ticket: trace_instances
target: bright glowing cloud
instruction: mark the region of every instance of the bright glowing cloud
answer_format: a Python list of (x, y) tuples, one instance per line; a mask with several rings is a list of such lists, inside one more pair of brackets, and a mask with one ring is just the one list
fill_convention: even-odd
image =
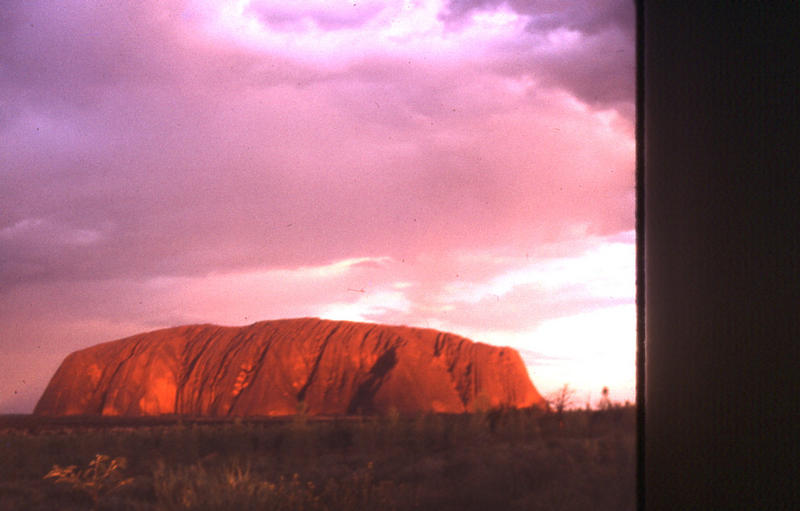
[[(225, 2), (190, 3), (186, 9), (197, 12), (205, 21), (205, 30), (214, 37), (235, 43), (256, 51), (281, 55), (328, 69), (341, 69), (342, 63), (381, 55), (386, 56), (419, 58), (442, 65), (452, 58), (482, 58), (487, 45), (499, 44), (524, 34), (528, 17), (503, 7), (472, 13), (471, 22), (455, 29), (449, 26), (438, 16), (444, 6), (441, 0), (397, 1), (341, 3), (325, 2), (303, 2), (296, 5), (266, 0), (238, 0)], [(557, 41), (565, 38), (555, 34)], [(548, 39), (548, 47), (555, 44)]]
[(584, 293), (597, 298), (620, 299), (631, 299), (634, 293), (632, 278), (635, 272), (635, 247), (629, 243), (612, 243), (599, 244), (579, 256), (535, 260), (498, 274), (485, 282), (469, 282), (459, 281), (448, 284), (441, 299), (445, 301), (463, 301), (471, 303), (477, 303), (489, 296), (502, 298), (516, 288), (525, 287), (533, 287), (555, 296), (562, 296), (577, 287)]
[(371, 317), (377, 316), (390, 317), (405, 314), (410, 310), (411, 304), (404, 294), (398, 291), (380, 290), (367, 293), (362, 289), (358, 290), (348, 289), (350, 291), (363, 294), (357, 301), (348, 303), (339, 302), (323, 305), (315, 316), (325, 319), (360, 321), (369, 321)]
[(527, 347), (561, 360), (559, 364), (543, 364), (536, 368), (543, 390), (552, 391), (566, 383), (585, 394), (593, 392), (598, 399), (602, 386), (607, 386), (614, 391), (613, 399), (635, 401), (636, 316), (634, 304), (629, 304), (546, 321), (534, 330), (526, 343)]

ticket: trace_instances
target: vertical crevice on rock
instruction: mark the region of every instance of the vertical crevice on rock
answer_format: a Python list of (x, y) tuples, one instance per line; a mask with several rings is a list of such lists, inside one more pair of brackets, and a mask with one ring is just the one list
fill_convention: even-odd
[(129, 349), (128, 354), (120, 361), (115, 365), (107, 381), (105, 380), (105, 376), (106, 372), (104, 371), (102, 376), (99, 382), (108, 381), (105, 390), (104, 388), (98, 413), (102, 414), (108, 403), (109, 393), (115, 388), (111, 385), (115, 380), (122, 369), (133, 357), (136, 353), (137, 349), (143, 340), (141, 338), (133, 342), (133, 344)]
[(434, 343), (434, 356), (439, 357), (444, 349), (445, 339), (445, 333), (438, 333), (435, 338)]
[(306, 381), (302, 387), (298, 392), (296, 397), (299, 402), (304, 401), (308, 389), (314, 380), (318, 370), (321, 361), (327, 346), (341, 326), (337, 323), (323, 339), (318, 352)]
[(231, 404), (228, 411), (229, 416), (234, 409), (241, 398), (241, 396), (247, 392), (247, 387), (251, 386), (257, 379), (263, 367), (267, 355), (275, 341), (277, 334), (277, 329), (270, 329), (265, 337), (263, 341), (263, 345), (250, 371), (249, 384), (233, 397)]
[(391, 370), (397, 363), (397, 351), (396, 347), (392, 347), (379, 357), (367, 376), (366, 380), (359, 385), (347, 408), (347, 413), (352, 414), (361, 411), (371, 412), (374, 411), (374, 398), (381, 385)]
[[(205, 353), (208, 347), (214, 340), (217, 334), (224, 330), (222, 327), (217, 327), (207, 335), (201, 336), (201, 332), (194, 331), (190, 334), (191, 330), (188, 328), (184, 335), (184, 344), (182, 349), (181, 358), (180, 377), (177, 386), (177, 392), (175, 408), (175, 412), (179, 414), (185, 414), (187, 409), (184, 397), (187, 384), (193, 375), (198, 362)], [(194, 408), (195, 402), (190, 402), (190, 406)], [(194, 356), (190, 356), (193, 351), (197, 351)], [(194, 395), (192, 401), (200, 397)]]
[[(216, 367), (213, 378), (205, 388), (210, 394), (209, 405), (209, 409), (213, 410), (217, 410), (217, 414), (228, 416), (232, 407), (232, 403), (223, 411), (218, 409), (223, 405), (226, 396), (226, 387), (223, 382), (229, 371), (229, 367), (238, 354), (247, 346), (248, 342), (254, 338), (254, 334), (252, 326), (240, 329), (227, 344), (227, 349), (222, 350), (222, 357)], [(202, 391), (199, 398), (203, 398)]]

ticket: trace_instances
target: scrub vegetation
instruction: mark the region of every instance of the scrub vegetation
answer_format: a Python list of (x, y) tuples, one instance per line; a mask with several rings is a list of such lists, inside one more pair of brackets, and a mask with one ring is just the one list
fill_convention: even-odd
[(492, 509), (515, 510), (633, 510), (635, 506), (635, 407), (614, 405), (602, 410), (566, 410), (559, 414), (530, 409), (497, 409), (471, 414), (428, 414), (411, 417), (394, 412), (381, 416), (329, 418), (308, 417), (301, 413), (292, 418), (216, 420), (167, 417), (132, 419), (92, 417), (45, 418), (30, 416), (0, 416), (0, 510), (276, 510), (331, 511), (412, 510), (463, 511)]

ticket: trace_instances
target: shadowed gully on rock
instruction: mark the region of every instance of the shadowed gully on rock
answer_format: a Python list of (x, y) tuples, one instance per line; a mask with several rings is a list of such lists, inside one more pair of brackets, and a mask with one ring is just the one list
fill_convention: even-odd
[(531, 382), (521, 358), (516, 350), (480, 344), (459, 336), (429, 329), (304, 318), (260, 322), (242, 327), (195, 325), (164, 329), (94, 346), (68, 355), (51, 380), (33, 412), (40, 415), (97, 414), (119, 416), (145, 416), (167, 414), (214, 417), (291, 415), (301, 410), (311, 415), (334, 415), (396, 411), (403, 413), (434, 412), (458, 413), (475, 410), (478, 406), (545, 407), (545, 402)]

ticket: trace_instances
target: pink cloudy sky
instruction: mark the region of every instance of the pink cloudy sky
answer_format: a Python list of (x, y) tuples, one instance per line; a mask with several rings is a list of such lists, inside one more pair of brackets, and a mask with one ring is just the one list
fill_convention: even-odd
[(196, 322), (241, 325), (267, 319), (310, 316), (437, 328), (520, 350), (535, 384), (545, 395), (566, 382), (595, 403), (606, 384), (613, 399), (633, 401), (635, 384), (634, 181), (634, 7), (632, 1), (457, 0), (383, 1), (213, 1), (47, 2), (11, 0), (0, 17), (0, 413), (29, 412), (63, 357), (74, 349), (148, 330)]

